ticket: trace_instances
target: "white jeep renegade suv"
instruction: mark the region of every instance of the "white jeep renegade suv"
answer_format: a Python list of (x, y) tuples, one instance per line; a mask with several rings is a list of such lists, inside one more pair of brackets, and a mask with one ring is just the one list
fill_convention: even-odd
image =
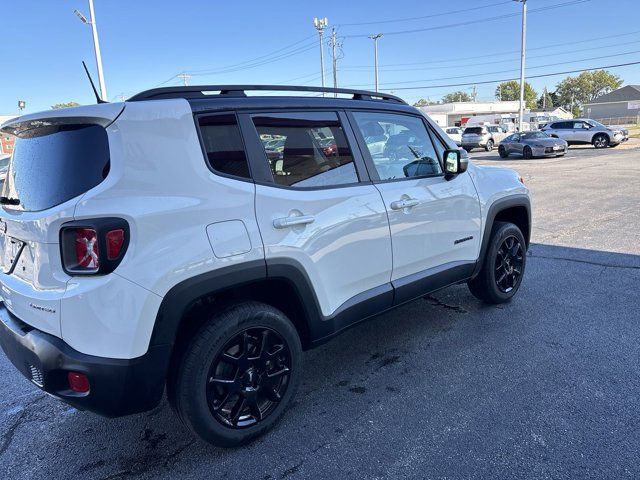
[(212, 86), (156, 89), (138, 94), (124, 103), (100, 104), (26, 115), (4, 124), (1, 130), (18, 136), (0, 201), (1, 306), (0, 344), (17, 369), (42, 390), (76, 407), (111, 417), (141, 412), (157, 406), (165, 392), (187, 427), (205, 440), (224, 447), (242, 444), (270, 429), (291, 402), (301, 378), (302, 350), (319, 344), (356, 323), (448, 285), (467, 281), (473, 295), (491, 304), (509, 301), (521, 284), (531, 228), (529, 192), (514, 171), (474, 166), (435, 123), (395, 96), (362, 91), (336, 90), (344, 98), (296, 96), (246, 96), (245, 91), (326, 91), (309, 87)]

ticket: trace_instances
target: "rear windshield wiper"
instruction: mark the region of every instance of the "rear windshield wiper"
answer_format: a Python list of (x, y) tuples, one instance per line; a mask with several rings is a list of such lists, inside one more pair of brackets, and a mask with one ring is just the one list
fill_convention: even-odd
[(19, 205), (21, 201), (17, 198), (11, 198), (3, 196), (1, 196), (0, 199), (0, 204), (7, 205)]

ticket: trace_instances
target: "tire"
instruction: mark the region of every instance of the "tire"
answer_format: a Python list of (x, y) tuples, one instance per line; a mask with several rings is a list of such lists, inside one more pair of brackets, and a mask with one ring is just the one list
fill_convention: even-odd
[(488, 140), (487, 145), (486, 143), (485, 149), (487, 152), (491, 152), (493, 150), (494, 144), (493, 140)]
[(503, 145), (500, 145), (498, 149), (499, 156), (504, 159), (508, 158), (509, 154), (506, 151)]
[(532, 150), (529, 146), (525, 146), (523, 150), (523, 158), (525, 159), (529, 159), (533, 158), (533, 155)]
[(605, 148), (610, 145), (609, 144), (609, 138), (607, 135), (603, 134), (598, 134), (593, 137), (592, 142), (593, 146), (596, 148)]
[(465, 151), (466, 150), (467, 152), (471, 152), (472, 148), (470, 147), (463, 147)]
[[(486, 254), (483, 260), (483, 265), (477, 276), (468, 282), (469, 289), (475, 297), (489, 304), (498, 304), (508, 302), (518, 291), (525, 272), (526, 262), (526, 244), (522, 232), (515, 224), (504, 222), (495, 222), (492, 229)], [(509, 253), (509, 260), (507, 263), (505, 253)], [(501, 278), (504, 273), (507, 278)]]
[(192, 432), (207, 442), (220, 447), (233, 447), (245, 444), (268, 431), (286, 411), (296, 393), (302, 373), (302, 349), (298, 334), (294, 326), (282, 312), (268, 305), (256, 302), (245, 302), (230, 306), (212, 316), (194, 336), (179, 364), (175, 382), (172, 386), (174, 404), (181, 420)]

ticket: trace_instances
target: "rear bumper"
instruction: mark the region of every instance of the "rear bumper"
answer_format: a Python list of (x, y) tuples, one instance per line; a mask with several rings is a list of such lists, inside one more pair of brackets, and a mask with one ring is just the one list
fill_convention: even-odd
[[(10, 313), (3, 304), (0, 304), (0, 345), (9, 359), (20, 372), (42, 390), (59, 399), (81, 410), (88, 410), (109, 417), (114, 417), (147, 411), (157, 406), (162, 397), (170, 351), (170, 345), (151, 347), (145, 355), (134, 359), (110, 359), (83, 354), (73, 349), (62, 340), (54, 336), (32, 328)], [(84, 395), (70, 390), (67, 381), (68, 371), (82, 372), (88, 376), (90, 383), (90, 391)]]
[(461, 144), (463, 148), (484, 148), (487, 144), (488, 141), (482, 140), (478, 141), (473, 141), (475, 142), (466, 141), (462, 141)]

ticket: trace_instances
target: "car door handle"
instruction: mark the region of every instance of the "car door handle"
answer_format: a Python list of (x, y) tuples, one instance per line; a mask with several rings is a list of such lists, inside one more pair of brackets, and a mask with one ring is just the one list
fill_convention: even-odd
[(274, 228), (278, 229), (282, 229), (294, 226), (300, 225), (304, 225), (309, 224), (314, 222), (315, 217), (310, 215), (304, 215), (300, 216), (293, 216), (278, 218), (273, 221)]
[(413, 207), (419, 204), (419, 200), (410, 198), (409, 198), (407, 199), (406, 199), (395, 201), (390, 204), (391, 209), (396, 210), (400, 210)]

